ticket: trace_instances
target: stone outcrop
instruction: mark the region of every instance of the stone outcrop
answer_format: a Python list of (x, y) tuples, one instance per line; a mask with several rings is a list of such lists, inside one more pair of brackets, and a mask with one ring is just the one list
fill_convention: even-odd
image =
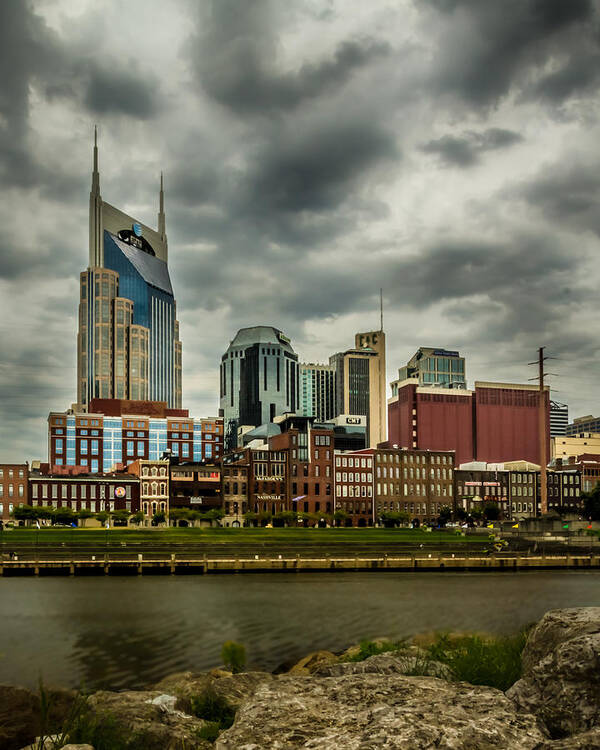
[(147, 750), (179, 750), (183, 747), (210, 748), (211, 743), (198, 739), (198, 733), (207, 722), (189, 715), (175, 708), (176, 698), (159, 691), (129, 691), (116, 693), (105, 691), (101, 691), (92, 695), (88, 701), (88, 706), (92, 714), (99, 719), (109, 717), (116, 725), (121, 735), (126, 738), (136, 739), (137, 746), (142, 746)]
[(507, 695), (521, 710), (536, 714), (545, 724), (553, 738), (561, 738), (585, 732), (600, 725), (600, 607), (555, 610), (548, 612), (531, 632), (523, 653), (523, 677), (507, 691)]
[(555, 740), (550, 740), (541, 744), (534, 750), (600, 750), (600, 727), (587, 732), (581, 733), (567, 738)]
[(303, 658), (289, 669), (289, 673), (294, 674), (309, 674), (313, 673), (324, 665), (330, 665), (335, 663), (338, 661), (338, 657), (332, 652), (324, 650), (320, 650), (312, 653)]
[(451, 670), (445, 665), (431, 659), (422, 649), (411, 648), (398, 652), (389, 652), (373, 656), (363, 661), (357, 662), (341, 662), (330, 664), (325, 664), (316, 668), (313, 673), (318, 676), (331, 677), (337, 677), (349, 674), (364, 674), (368, 673), (383, 674), (397, 674), (417, 676), (432, 676), (448, 680), (452, 678)]
[(220, 697), (224, 698), (232, 708), (237, 709), (242, 702), (254, 693), (258, 685), (276, 679), (272, 674), (264, 672), (246, 672), (234, 675), (223, 671), (222, 676), (216, 675), (214, 671), (209, 673), (200, 673), (186, 672), (173, 674), (165, 678), (154, 686), (154, 690), (170, 694), (178, 698), (175, 708), (189, 713), (191, 698), (210, 690)]
[(433, 677), (408, 677), (397, 673), (385, 674), (367, 671), (357, 674), (346, 674), (336, 677), (287, 675), (259, 685), (255, 693), (242, 704), (232, 727), (220, 735), (215, 746), (219, 750), (279, 750), (309, 747), (313, 750), (401, 750), (418, 750), (435, 747), (441, 750), (490, 750), (497, 748), (516, 750), (533, 750), (547, 737), (533, 716), (518, 712), (502, 692), (495, 689), (448, 682)]

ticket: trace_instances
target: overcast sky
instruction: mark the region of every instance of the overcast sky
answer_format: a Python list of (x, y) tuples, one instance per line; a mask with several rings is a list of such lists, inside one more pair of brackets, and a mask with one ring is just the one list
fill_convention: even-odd
[(0, 445), (0, 462), (47, 457), (47, 412), (66, 409), (76, 398), (76, 340), (79, 275), (88, 262), (88, 208), (94, 122), (98, 129), (102, 198), (155, 227), (160, 169), (164, 170), (170, 266), (183, 342), (183, 401), (194, 416), (214, 415), (218, 407), (218, 366), (221, 355), (240, 326), (267, 324), (283, 329), (303, 361), (326, 361), (331, 353), (352, 346), (355, 332), (379, 327), (379, 288), (383, 286), (389, 381), (420, 345), (456, 348), (467, 358), (467, 378), (524, 382), (537, 371), (528, 365), (542, 344), (548, 347), (555, 399), (569, 403), (570, 417), (599, 412), (600, 144), (600, 11), (593, 0), (214, 0), (93, 0), (1, 0), (0, 5)]

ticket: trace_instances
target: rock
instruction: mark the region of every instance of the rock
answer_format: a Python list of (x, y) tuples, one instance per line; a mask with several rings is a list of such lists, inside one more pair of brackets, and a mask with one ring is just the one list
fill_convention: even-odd
[(22, 750), (54, 750), (57, 744), (60, 740), (59, 735), (50, 735), (44, 737), (43, 742), (41, 736), (36, 737), (32, 743), (20, 749)]
[(178, 750), (182, 747), (190, 746), (194, 748), (211, 748), (211, 743), (198, 739), (198, 733), (206, 723), (204, 720), (188, 715), (175, 708), (176, 698), (157, 691), (129, 691), (117, 693), (102, 691), (92, 694), (87, 703), (93, 715), (99, 719), (105, 718), (114, 723), (120, 736), (126, 739), (135, 739), (138, 745), (148, 750)]
[(322, 665), (315, 670), (314, 674), (326, 677), (335, 677), (350, 674), (364, 674), (368, 673), (381, 674), (400, 674), (417, 676), (432, 676), (448, 680), (452, 679), (452, 672), (447, 666), (428, 657), (427, 653), (412, 648), (405, 651), (384, 653), (370, 657), (360, 662), (343, 662)]
[[(338, 658), (342, 661), (353, 658), (359, 654), (361, 650), (360, 644), (354, 644), (341, 653)], [(397, 641), (391, 641), (389, 637), (377, 637), (379, 638), (370, 639), (369, 642), (374, 644), (380, 647), (384, 645), (396, 642)]]
[[(24, 688), (5, 685), (0, 685), (0, 750), (14, 750), (34, 741), (42, 733), (40, 702), (39, 695)], [(46, 731), (51, 732), (58, 730), (67, 716), (75, 696), (72, 691), (44, 687), (50, 703)]]
[(61, 750), (94, 750), (93, 746), (92, 746), (88, 744), (69, 744), (62, 747)]
[(271, 681), (276, 678), (271, 674), (264, 672), (245, 672), (237, 674), (228, 673), (224, 676), (214, 677), (212, 673), (199, 673), (185, 672), (171, 675), (158, 682), (154, 689), (177, 697), (176, 709), (189, 712), (191, 698), (201, 694), (210, 689), (227, 701), (232, 708), (237, 709), (243, 700), (254, 693), (258, 685), (266, 681)]
[(581, 733), (567, 738), (555, 740), (549, 740), (538, 746), (535, 750), (600, 750), (600, 728), (596, 728), (587, 732)]
[(277, 750), (309, 747), (314, 750), (423, 750), (434, 747), (438, 750), (490, 750), (500, 748), (515, 750), (533, 750), (547, 737), (533, 716), (517, 712), (511, 702), (497, 689), (448, 682), (430, 677), (408, 677), (396, 674), (361, 673), (329, 677), (284, 675), (273, 681), (260, 684), (255, 693), (242, 704), (232, 727), (221, 734), (215, 744), (216, 750)]
[(330, 651), (323, 650), (319, 650), (304, 657), (289, 669), (289, 673), (296, 674), (311, 674), (321, 666), (334, 663), (338, 661), (338, 657)]
[(505, 693), (521, 710), (535, 714), (544, 722), (553, 738), (560, 738), (584, 732), (600, 724), (600, 608), (588, 608), (555, 610), (548, 612), (530, 634), (523, 653), (523, 677)]

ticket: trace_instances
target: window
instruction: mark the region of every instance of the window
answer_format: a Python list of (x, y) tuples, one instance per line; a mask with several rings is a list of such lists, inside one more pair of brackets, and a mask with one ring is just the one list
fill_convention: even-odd
[(99, 441), (97, 440), (92, 440), (91, 443), (91, 451), (92, 455), (98, 455), (99, 449)]
[(62, 453), (63, 451), (63, 440), (61, 437), (60, 439), (56, 439), (55, 444), (55, 449), (56, 453)]
[(88, 451), (88, 441), (86, 440), (81, 440), (80, 443), (80, 452), (82, 455), (86, 455)]
[(133, 456), (134, 450), (134, 442), (132, 441), (127, 441), (127, 455), (129, 456)]

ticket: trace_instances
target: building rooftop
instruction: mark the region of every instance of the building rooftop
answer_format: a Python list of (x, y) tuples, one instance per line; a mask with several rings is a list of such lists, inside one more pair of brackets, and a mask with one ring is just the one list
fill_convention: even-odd
[(270, 344), (282, 346), (288, 352), (295, 354), (289, 338), (278, 329), (271, 326), (254, 326), (240, 329), (230, 343), (228, 348), (235, 347), (247, 347), (256, 344)]

